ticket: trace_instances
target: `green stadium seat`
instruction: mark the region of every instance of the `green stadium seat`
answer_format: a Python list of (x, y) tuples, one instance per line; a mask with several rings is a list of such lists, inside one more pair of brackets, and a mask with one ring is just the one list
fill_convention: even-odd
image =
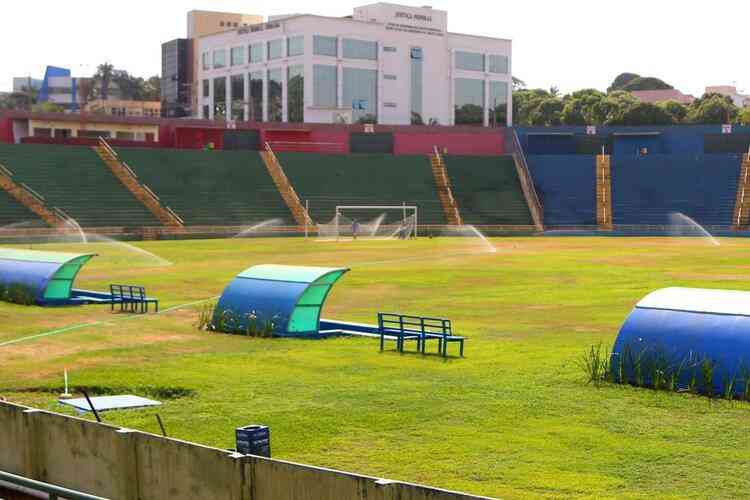
[[(435, 186), (429, 158), (425, 156), (397, 156), (385, 154), (366, 154), (332, 155), (305, 153), (277, 153), (278, 159), (303, 203), (309, 201), (311, 218), (318, 223), (326, 223), (334, 218), (336, 205), (372, 205), (395, 206), (404, 203), (418, 206), (419, 225), (443, 225), (447, 223)], [(377, 214), (370, 212), (362, 215), (374, 218)]]
[(451, 182), (453, 194), (465, 224), (474, 225), (506, 225), (533, 226), (533, 221), (523, 194), (512, 156), (446, 156), (445, 162)]
[(271, 178), (259, 154), (254, 151), (208, 151), (131, 148), (118, 148), (118, 154), (149, 188), (157, 194), (164, 204), (172, 208), (188, 226), (238, 226), (255, 224), (269, 219), (280, 218), (286, 226), (293, 224), (293, 218)]
[(0, 226), (30, 222), (35, 226), (45, 227), (46, 223), (33, 212), (20, 203), (4, 190), (0, 189)]
[(16, 182), (25, 183), (44, 197), (49, 207), (59, 207), (78, 222), (82, 227), (136, 227), (161, 226), (160, 222), (118, 181), (94, 151), (90, 147), (76, 146), (44, 145), (14, 145), (0, 144), (0, 162), (12, 171)]

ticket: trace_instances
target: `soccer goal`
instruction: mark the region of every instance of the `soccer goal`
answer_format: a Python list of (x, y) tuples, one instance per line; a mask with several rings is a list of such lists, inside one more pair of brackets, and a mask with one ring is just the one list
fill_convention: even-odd
[(319, 237), (326, 240), (357, 239), (405, 239), (417, 237), (418, 210), (417, 206), (403, 204), (395, 206), (359, 206), (345, 205), (337, 206), (333, 219), (327, 223), (318, 225)]

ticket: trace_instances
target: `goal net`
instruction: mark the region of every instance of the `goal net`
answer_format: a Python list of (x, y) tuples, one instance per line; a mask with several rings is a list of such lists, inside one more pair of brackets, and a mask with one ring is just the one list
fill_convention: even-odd
[(318, 225), (319, 238), (326, 240), (369, 239), (409, 239), (417, 236), (418, 208), (414, 206), (400, 205), (402, 206), (337, 206), (333, 219), (327, 223)]

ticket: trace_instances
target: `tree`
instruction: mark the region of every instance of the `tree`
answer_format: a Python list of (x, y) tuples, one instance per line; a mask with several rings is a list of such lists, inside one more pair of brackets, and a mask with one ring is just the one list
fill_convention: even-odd
[(631, 82), (631, 81), (641, 77), (638, 74), (625, 72), (617, 76), (611, 85), (607, 90), (608, 93), (612, 91), (618, 90), (622, 90), (624, 86)]
[(471, 104), (466, 104), (455, 108), (455, 125), (481, 125), (484, 121), (484, 112), (482, 106)]
[[(548, 99), (557, 99), (544, 89), (524, 89), (513, 92), (513, 110), (514, 120), (516, 124), (521, 125), (531, 126), (533, 123), (532, 115), (543, 102)], [(537, 121), (541, 119), (538, 112), (535, 118)]]
[(746, 107), (739, 110), (739, 111), (737, 115), (737, 122), (742, 125), (750, 126), (750, 107)]
[(535, 108), (531, 112), (529, 116), (530, 125), (535, 126), (551, 126), (560, 125), (562, 122), (561, 117), (563, 108), (562, 101), (553, 96), (542, 99)]
[[(143, 90), (143, 99), (151, 101), (159, 101), (161, 98), (161, 76), (155, 75), (145, 80)], [(180, 91), (184, 91), (184, 89), (180, 89)]]
[(114, 74), (114, 66), (107, 62), (106, 62), (97, 66), (97, 71), (93, 77), (93, 95), (94, 99), (99, 99), (106, 100), (109, 98), (110, 90), (110, 86), (112, 82)]
[(663, 108), (655, 104), (641, 102), (623, 111), (621, 118), (621, 124), (631, 126), (656, 125), (671, 125), (675, 123), (674, 117)]
[(674, 123), (678, 124), (684, 122), (688, 112), (688, 107), (679, 102), (672, 100), (657, 103), (657, 105), (663, 109), (666, 112), (672, 116)]
[(516, 77), (512, 77), (512, 87), (514, 91), (519, 90), (526, 89), (526, 83), (522, 80)]
[(613, 91), (603, 100), (600, 106), (599, 112), (604, 118), (603, 125), (623, 125), (625, 114), (632, 108), (640, 103), (630, 92), (622, 91)]
[(562, 114), (561, 118), (563, 123), (567, 125), (602, 125), (607, 117), (602, 113), (603, 107), (602, 103), (606, 98), (605, 94), (595, 89), (584, 89), (573, 93), (564, 97)]
[(654, 77), (639, 77), (630, 81), (619, 90), (631, 91), (658, 90), (672, 89), (675, 88), (662, 80)]
[(738, 110), (730, 97), (714, 93), (709, 93), (694, 101), (690, 106), (687, 116), (687, 121), (691, 123), (700, 124), (723, 124), (732, 123), (737, 116)]

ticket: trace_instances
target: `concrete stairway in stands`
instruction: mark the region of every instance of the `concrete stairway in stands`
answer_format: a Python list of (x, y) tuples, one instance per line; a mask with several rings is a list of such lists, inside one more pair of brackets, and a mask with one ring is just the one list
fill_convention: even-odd
[(302, 227), (315, 225), (290, 182), (277, 158), (269, 144), (265, 143), (265, 150), (260, 152), (260, 154), (272, 179), (283, 199), (293, 216), (298, 226)]
[(742, 156), (742, 160), (736, 198), (732, 228), (735, 230), (746, 230), (750, 224), (750, 153)]
[(46, 203), (42, 197), (23, 183), (17, 183), (13, 178), (13, 173), (4, 166), (0, 164), (0, 188), (31, 212), (35, 214), (50, 226), (55, 227), (62, 227), (67, 224), (65, 219), (56, 211), (47, 207)]
[(596, 211), (597, 223), (600, 229), (609, 230), (613, 229), (612, 216), (611, 159), (609, 155), (599, 155), (596, 159)]
[(157, 196), (145, 185), (140, 182), (137, 176), (109, 145), (105, 139), (100, 138), (98, 145), (93, 147), (94, 150), (114, 175), (131, 194), (165, 226), (170, 227), (183, 227), (184, 223), (180, 217), (168, 207), (163, 206)]
[(452, 192), (450, 181), (445, 163), (437, 147), (434, 147), (433, 153), (430, 156), (430, 160), (437, 193), (442, 204), (446, 219), (450, 225), (463, 225), (463, 223), (456, 200)]

